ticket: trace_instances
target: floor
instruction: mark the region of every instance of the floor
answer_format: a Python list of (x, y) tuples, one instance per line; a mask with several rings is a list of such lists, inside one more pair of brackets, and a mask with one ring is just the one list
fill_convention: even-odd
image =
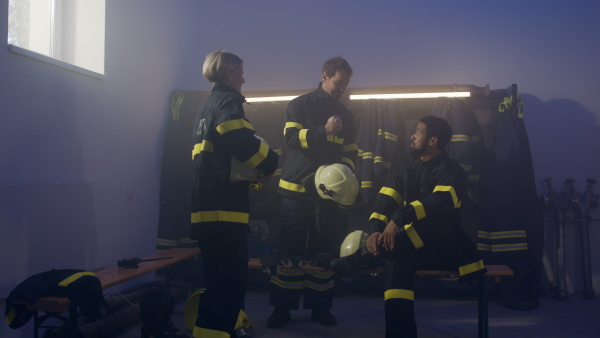
[[(266, 327), (266, 322), (272, 311), (272, 307), (268, 305), (268, 276), (257, 272), (251, 275), (249, 291), (246, 300), (246, 309), (254, 327), (254, 337), (268, 338), (333, 337), (385, 337), (383, 305), (379, 280), (369, 275), (360, 275), (339, 284), (332, 312), (337, 318), (338, 324), (333, 327), (323, 327), (311, 319), (309, 310), (292, 311), (292, 320), (280, 329), (270, 329)], [(577, 295), (570, 295), (566, 301), (558, 301), (549, 296), (540, 297), (540, 308), (532, 311), (518, 311), (500, 306), (491, 299), (489, 305), (489, 337), (600, 337), (600, 297), (589, 300)], [(473, 287), (469, 285), (460, 285), (454, 280), (423, 280), (417, 282), (415, 307), (419, 337), (477, 337), (477, 301)], [(172, 320), (182, 333), (192, 336), (186, 324), (183, 312), (186, 301), (185, 297), (176, 304)], [(132, 338), (140, 336), (140, 325), (138, 324), (114, 336), (116, 338)], [(493, 286), (490, 294), (493, 299)]]

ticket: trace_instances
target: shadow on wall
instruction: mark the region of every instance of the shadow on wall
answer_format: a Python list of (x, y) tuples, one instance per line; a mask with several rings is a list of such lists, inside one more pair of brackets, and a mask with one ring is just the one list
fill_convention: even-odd
[(546, 188), (543, 184), (543, 179), (551, 177), (555, 190), (561, 186), (565, 179), (570, 178), (575, 179), (575, 187), (578, 192), (584, 192), (586, 179), (592, 178), (600, 182), (600, 127), (598, 123), (598, 115), (588, 110), (577, 102), (570, 100), (554, 100), (547, 102), (543, 102), (536, 97), (528, 94), (520, 95), (524, 102), (524, 119), (527, 130), (533, 158), (535, 177), (539, 193), (545, 192)]
[[(538, 196), (548, 191), (543, 179), (550, 178), (554, 192), (562, 192), (567, 178), (574, 179), (574, 190), (580, 194), (585, 192), (587, 179), (594, 179), (600, 183), (600, 130), (598, 114), (590, 111), (577, 102), (570, 100), (553, 100), (545, 103), (533, 95), (520, 95), (524, 102), (524, 117), (532, 153), (536, 183), (538, 188)], [(566, 227), (566, 245), (565, 260), (567, 275), (567, 292), (579, 294), (582, 288), (582, 262), (579, 224), (572, 221), (573, 215), (569, 212), (569, 220)], [(545, 218), (545, 249), (552, 269), (556, 269), (556, 225), (553, 220)], [(599, 272), (600, 261), (596, 259), (600, 251), (597, 246), (591, 245), (592, 274)], [(597, 222), (592, 222), (590, 229), (590, 244), (598, 241)], [(600, 218), (600, 208), (591, 211), (592, 218), (596, 219)], [(555, 272), (546, 268), (549, 279), (553, 279)], [(595, 281), (593, 288), (600, 291), (600, 281)], [(600, 192), (600, 188), (597, 183), (593, 190), (596, 195)]]

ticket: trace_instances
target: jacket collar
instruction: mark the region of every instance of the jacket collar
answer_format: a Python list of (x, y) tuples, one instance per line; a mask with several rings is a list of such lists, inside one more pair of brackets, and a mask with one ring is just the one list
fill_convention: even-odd
[(322, 82), (320, 82), (317, 89), (316, 88), (315, 92), (319, 98), (320, 99), (326, 99), (337, 100), (330, 95), (322, 89)]
[(213, 87), (212, 92), (218, 91), (225, 92), (229, 92), (234, 94), (243, 102), (247, 101), (246, 100), (244, 96), (242, 94), (232, 87), (226, 84), (215, 84)]

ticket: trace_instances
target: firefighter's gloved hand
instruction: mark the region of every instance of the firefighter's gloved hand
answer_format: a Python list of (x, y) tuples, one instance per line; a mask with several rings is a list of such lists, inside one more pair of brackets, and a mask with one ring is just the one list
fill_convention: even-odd
[(270, 275), (274, 276), (278, 273), (280, 268), (281, 268), (282, 262), (281, 264), (281, 259), (273, 255), (264, 255), (266, 256), (261, 256), (260, 259), (262, 265)]
[(333, 258), (333, 254), (329, 253), (321, 253), (314, 255), (311, 259), (310, 263), (314, 266), (320, 267), (326, 270), (329, 270), (331, 266), (331, 262)]

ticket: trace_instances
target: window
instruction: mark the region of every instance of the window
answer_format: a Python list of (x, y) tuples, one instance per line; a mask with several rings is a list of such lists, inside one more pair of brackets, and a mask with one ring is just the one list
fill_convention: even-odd
[(78, 71), (91, 71), (97, 75), (104, 74), (105, 7), (105, 0), (9, 0), (8, 37), (9, 49), (13, 52)]

